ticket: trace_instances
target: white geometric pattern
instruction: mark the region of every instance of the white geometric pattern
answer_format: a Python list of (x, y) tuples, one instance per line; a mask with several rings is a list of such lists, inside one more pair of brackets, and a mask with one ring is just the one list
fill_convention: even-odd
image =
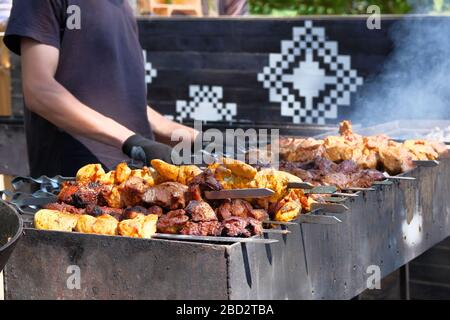
[(305, 21), (304, 27), (293, 27), (293, 40), (282, 40), (281, 45), (281, 53), (270, 54), (269, 63), (258, 76), (258, 81), (263, 82), (263, 87), (269, 90), (269, 102), (280, 103), (281, 107), (281, 115), (291, 117), (293, 123), (325, 124), (327, 119), (336, 119), (338, 115), (338, 106), (350, 106), (351, 93), (356, 92), (358, 86), (363, 84), (363, 78), (358, 76), (356, 70), (351, 69), (351, 60), (349, 56), (339, 55), (337, 42), (326, 40), (324, 27), (314, 27), (312, 21)]
[(191, 85), (189, 88), (189, 94), (191, 101), (186, 101), (178, 100), (176, 103), (176, 111), (177, 115), (176, 119), (181, 122), (184, 120), (189, 119), (203, 121), (232, 121), (237, 113), (237, 105), (233, 103), (222, 103), (223, 95), (223, 88), (218, 86), (212, 86), (214, 87), (207, 86)]
[(145, 81), (147, 85), (151, 84), (153, 80), (153, 79), (157, 77), (157, 70), (153, 68), (151, 63), (147, 61), (147, 54), (146, 50), (143, 50), (144, 59), (145, 69)]

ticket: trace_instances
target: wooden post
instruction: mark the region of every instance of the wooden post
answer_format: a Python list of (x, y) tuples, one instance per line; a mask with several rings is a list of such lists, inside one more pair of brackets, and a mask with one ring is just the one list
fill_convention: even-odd
[(11, 84), (10, 63), (8, 49), (4, 46), (3, 41), (3, 34), (4, 26), (0, 25), (0, 116), (12, 116), (11, 99)]

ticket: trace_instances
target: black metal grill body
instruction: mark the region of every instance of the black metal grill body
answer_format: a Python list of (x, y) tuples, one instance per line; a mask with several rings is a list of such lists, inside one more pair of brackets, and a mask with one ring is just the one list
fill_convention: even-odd
[[(279, 242), (270, 246), (253, 244), (218, 245), (157, 240), (146, 240), (67, 233), (39, 231), (26, 228), (24, 237), (17, 247), (5, 271), (6, 298), (12, 299), (347, 299), (356, 296), (367, 288), (367, 280), (373, 273), (373, 266), (379, 266), (383, 278), (450, 235), (450, 160), (444, 159), (437, 168), (418, 168), (409, 174), (418, 180), (396, 182), (392, 185), (379, 187), (377, 191), (365, 192), (359, 197), (348, 201), (349, 211), (338, 216), (343, 222), (337, 225), (317, 225), (307, 224), (289, 227), (292, 233), (286, 236), (270, 234), (271, 238), (279, 238)], [(71, 290), (67, 288), (67, 268), (73, 265), (79, 266), (81, 273), (81, 290)]]

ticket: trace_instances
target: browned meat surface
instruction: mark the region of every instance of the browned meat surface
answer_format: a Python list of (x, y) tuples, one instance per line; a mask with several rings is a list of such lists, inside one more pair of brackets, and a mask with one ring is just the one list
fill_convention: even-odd
[(120, 221), (123, 219), (123, 210), (121, 209), (117, 209), (108, 207), (104, 207), (96, 205), (91, 204), (86, 207), (86, 209), (85, 213), (88, 215), (94, 216), (95, 217), (99, 217), (104, 215), (108, 215), (113, 217)]
[(335, 186), (340, 189), (344, 189), (352, 187), (370, 187), (374, 181), (380, 181), (386, 179), (380, 171), (368, 169), (361, 169), (353, 160), (346, 160), (338, 164), (324, 158), (317, 158), (312, 161), (304, 163), (281, 162), (280, 166), (280, 170), (288, 172), (300, 178), (305, 182), (311, 183), (314, 185), (328, 185)]
[(92, 182), (85, 184), (72, 182), (70, 183), (65, 183), (57, 199), (61, 202), (72, 205), (78, 208), (85, 208), (89, 205), (106, 205), (102, 199), (101, 195), (108, 187), (99, 183)]
[(221, 222), (223, 227), (222, 235), (226, 236), (235, 237), (250, 237), (254, 235), (261, 235), (263, 230), (261, 222), (255, 219), (249, 218), (232, 217)]
[(124, 184), (122, 194), (122, 196), (125, 206), (137, 206), (142, 204), (142, 199), (145, 192), (150, 188), (145, 180), (138, 177), (130, 177)]
[(171, 210), (182, 209), (186, 207), (186, 199), (188, 187), (179, 183), (173, 182), (168, 182), (155, 186), (149, 189), (144, 193), (143, 198), (143, 202), (148, 205), (154, 205), (162, 207)]
[(224, 201), (216, 211), (218, 217), (221, 221), (226, 220), (232, 217), (248, 218), (252, 218), (256, 219), (260, 221), (268, 220), (269, 216), (265, 210), (261, 209), (254, 209), (250, 203), (244, 200), (237, 199), (230, 200)]
[(206, 202), (202, 201), (198, 201), (193, 200), (189, 204), (185, 209), (186, 213), (190, 218), (193, 222), (197, 222), (214, 221), (218, 220), (213, 208)]
[(70, 205), (63, 203), (52, 203), (44, 206), (43, 207), (44, 209), (53, 210), (59, 211), (62, 212), (74, 214), (85, 214), (85, 209), (79, 209), (71, 205)]
[(192, 200), (201, 201), (203, 197), (203, 192), (208, 191), (218, 191), (223, 189), (221, 184), (214, 176), (213, 172), (209, 168), (201, 174), (195, 177), (189, 184), (189, 190), (190, 196)]
[(217, 221), (210, 221), (206, 222), (187, 222), (183, 228), (180, 232), (180, 233), (184, 235), (203, 236), (220, 236), (222, 233), (223, 228), (221, 223)]
[(166, 214), (162, 215), (159, 219), (157, 223), (157, 228), (158, 232), (163, 233), (174, 234), (178, 234), (189, 220), (189, 218), (184, 210), (181, 209), (177, 210), (171, 211)]
[(149, 208), (148, 207), (147, 213), (148, 211), (148, 215), (157, 215), (155, 216), (161, 217), (163, 214), (164, 213), (162, 208), (158, 206), (153, 206)]
[(154, 206), (148, 209), (141, 206), (133, 206), (135, 207), (130, 207), (126, 208), (123, 212), (123, 219), (127, 220), (130, 219), (134, 219), (140, 215), (142, 215), (146, 216), (152, 214), (154, 214), (158, 216), (158, 217), (162, 215), (163, 211), (160, 207)]

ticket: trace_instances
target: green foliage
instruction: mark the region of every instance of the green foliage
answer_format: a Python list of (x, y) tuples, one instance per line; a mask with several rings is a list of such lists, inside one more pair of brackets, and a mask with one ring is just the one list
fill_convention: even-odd
[[(367, 7), (374, 4), (379, 6), (383, 14), (404, 14), (412, 11), (414, 1), (406, 0), (318, 0), (249, 0), (252, 14), (274, 15), (279, 16), (312, 15), (319, 15), (334, 14), (338, 15), (349, 14), (367, 14)], [(433, 6), (435, 3), (445, 9), (447, 0), (420, 0), (416, 2), (423, 2)]]

